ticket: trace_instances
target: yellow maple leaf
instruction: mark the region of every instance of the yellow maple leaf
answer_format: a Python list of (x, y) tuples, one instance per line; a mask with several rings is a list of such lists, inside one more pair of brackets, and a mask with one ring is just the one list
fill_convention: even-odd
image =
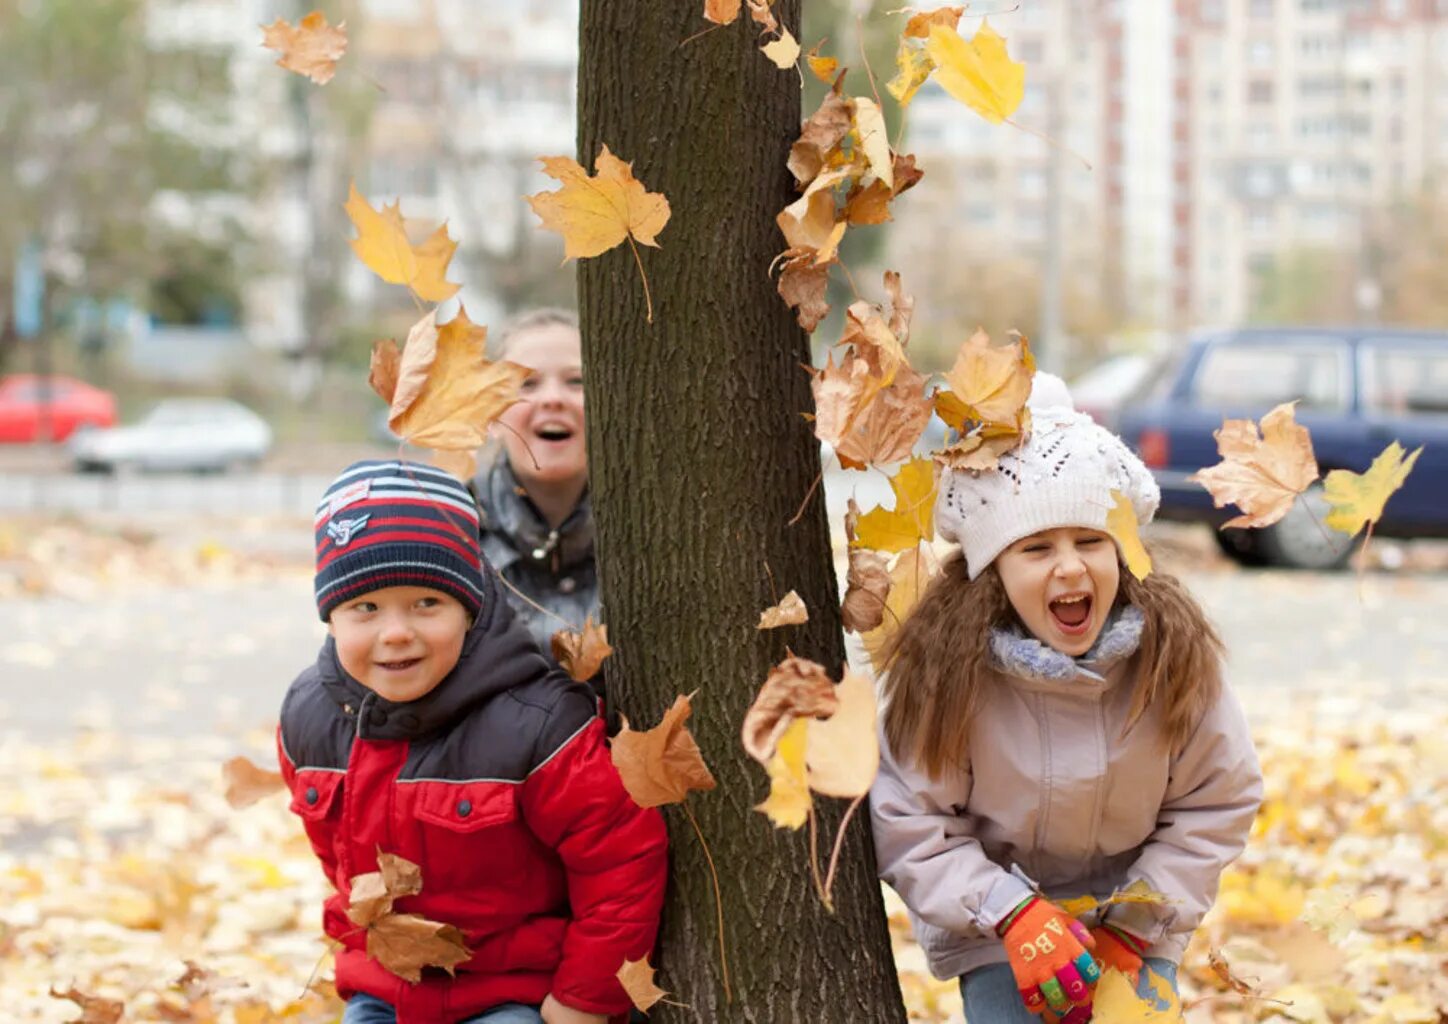
[(778, 38), (761, 47), (761, 52), (773, 63), (783, 71), (793, 67), (799, 59), (801, 48), (797, 40), (788, 29), (784, 28)]
[(850, 102), (854, 128), (871, 173), (888, 187), (893, 189), (893, 156), (889, 147), (888, 136), (883, 114), (879, 107), (873, 100), (863, 97), (855, 97)]
[(915, 549), (901, 553), (897, 558), (889, 573), (890, 587), (885, 603), (885, 612), (879, 626), (861, 635), (862, 642), (876, 672), (884, 670), (883, 654), (886, 643), (908, 617), (938, 569), (934, 553), (928, 545), (918, 545)]
[(904, 107), (908, 106), (918, 90), (927, 81), (936, 65), (924, 47), (910, 43), (907, 39), (902, 38), (897, 49), (896, 59), (897, 73), (886, 84), (887, 91)]
[(854, 546), (889, 552), (903, 551), (934, 537), (933, 511), (937, 487), (935, 462), (927, 457), (918, 457), (903, 465), (889, 481), (895, 497), (895, 507), (889, 510), (878, 507), (860, 517)]
[(278, 66), (310, 78), (317, 85), (326, 84), (334, 75), (337, 62), (345, 53), (347, 42), (344, 22), (334, 26), (329, 25), (322, 11), (313, 11), (302, 18), (295, 26), (280, 18), (268, 26), (261, 26), (264, 32), (263, 47), (277, 51), (282, 55), (276, 62)]
[(776, 827), (798, 829), (807, 821), (812, 802), (806, 778), (806, 766), (805, 762), (808, 719), (797, 717), (779, 738), (774, 755), (767, 766), (771, 784), (769, 796), (754, 809), (767, 815)]
[(833, 57), (820, 56), (820, 50), (826, 40), (820, 40), (806, 55), (806, 61), (812, 73), (822, 82), (830, 85), (838, 69), (838, 59)]
[(489, 362), (485, 357), (486, 328), (473, 324), (461, 307), (456, 317), (439, 328), (434, 326), (435, 310), (417, 324), (410, 334), (406, 350), (401, 353), (390, 339), (374, 346), (371, 382), (389, 405), (389, 427), (406, 441), (419, 447), (448, 450), (474, 450), (486, 442), (489, 424), (518, 399), (518, 388), (531, 371), (508, 361)]
[(633, 252), (644, 287), (650, 324), (653, 312), (648, 283), (635, 243), (658, 247), (656, 236), (668, 222), (672, 211), (665, 195), (650, 192), (632, 175), (632, 163), (619, 159), (604, 144), (595, 162), (595, 174), (591, 176), (574, 159), (562, 156), (540, 158), (545, 173), (562, 183), (557, 191), (543, 192), (525, 197), (546, 228), (561, 233), (565, 242), (565, 259), (590, 258), (609, 250), (627, 240)]
[[(1018, 424), (1030, 393), (1035, 364), (1024, 338), (1003, 346), (992, 346), (988, 334), (978, 329), (962, 346), (952, 367), (945, 377), (954, 401), (961, 404), (965, 419), (1002, 424)], [(949, 424), (956, 425), (952, 419), (957, 410), (946, 408), (938, 396), (937, 408)]]
[(1319, 475), (1308, 429), (1294, 422), (1294, 401), (1277, 406), (1261, 419), (1261, 435), (1253, 420), (1225, 420), (1221, 428), (1214, 433), (1222, 463), (1198, 471), (1187, 479), (1206, 487), (1218, 509), (1229, 503), (1236, 504), (1244, 513), (1224, 523), (1223, 527), (1259, 528), (1271, 525), (1284, 517), (1296, 499)]
[(1148, 968), (1143, 970), (1143, 977), (1149, 987), (1150, 995), (1146, 998), (1140, 997), (1128, 978), (1117, 968), (1107, 968), (1094, 990), (1091, 1020), (1097, 1024), (1176, 1024), (1184, 1019), (1179, 1000), (1169, 983)]
[(365, 265), (385, 281), (406, 286), (422, 301), (442, 302), (456, 294), (460, 285), (445, 280), (448, 265), (458, 245), (448, 237), (446, 225), (442, 225), (419, 246), (412, 246), (406, 235), (399, 201), (375, 211), (352, 183), (345, 209), (358, 232), (358, 237), (351, 241), (352, 248)]
[(835, 689), (839, 705), (828, 718), (806, 718), (806, 760), (808, 785), (812, 790), (826, 796), (856, 798), (867, 793), (878, 771), (879, 749), (876, 728), (876, 703), (874, 685), (868, 677), (849, 671)]
[(975, 36), (967, 43), (953, 27), (937, 23), (930, 26), (926, 49), (936, 67), (935, 78), (947, 92), (993, 123), (1001, 123), (1019, 107), (1024, 95), (1025, 65), (1010, 59), (1004, 39), (984, 21)]
[(1395, 440), (1376, 457), (1366, 473), (1358, 474), (1345, 470), (1331, 470), (1324, 479), (1324, 496), (1332, 508), (1324, 520), (1327, 526), (1354, 537), (1367, 524), (1375, 524), (1382, 516), (1386, 502), (1403, 484), (1422, 451), (1422, 446), (1404, 458), (1404, 449)]
[(1128, 570), (1139, 580), (1144, 580), (1152, 570), (1152, 561), (1139, 536), (1138, 519), (1131, 501), (1120, 491), (1113, 490), (1111, 494), (1114, 505), (1107, 515), (1106, 525), (1108, 534), (1116, 541)]

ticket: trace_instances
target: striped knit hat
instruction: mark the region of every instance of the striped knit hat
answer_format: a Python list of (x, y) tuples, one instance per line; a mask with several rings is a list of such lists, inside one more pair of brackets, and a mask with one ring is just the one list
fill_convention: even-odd
[(439, 590), (456, 598), (476, 620), (482, 604), (482, 563), (479, 547), (479, 517), (475, 503), (463, 484), (446, 472), (424, 464), (398, 461), (364, 461), (353, 464), (331, 483), (317, 508), (314, 522), (316, 567), (314, 589), (321, 620), (326, 621), (334, 607), (368, 592), (394, 586), (420, 586)]

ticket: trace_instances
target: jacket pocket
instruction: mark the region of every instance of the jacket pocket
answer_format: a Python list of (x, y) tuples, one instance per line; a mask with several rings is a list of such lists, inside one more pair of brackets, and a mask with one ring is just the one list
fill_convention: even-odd
[(491, 889), (519, 878), (529, 835), (521, 820), (517, 786), (499, 783), (451, 783), (431, 781), (417, 784), (412, 811), (419, 823), (424, 856), (425, 884), (434, 891), (486, 887)]
[(340, 807), (340, 797), (343, 787), (344, 773), (330, 770), (301, 768), (297, 770), (293, 787), (290, 809), (310, 824), (319, 824), (334, 816)]

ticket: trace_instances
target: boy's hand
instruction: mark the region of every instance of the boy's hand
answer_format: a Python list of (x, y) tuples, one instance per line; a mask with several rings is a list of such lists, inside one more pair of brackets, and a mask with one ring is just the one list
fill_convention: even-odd
[(1092, 930), (1091, 934), (1096, 941), (1094, 952), (1097, 960), (1104, 968), (1117, 968), (1135, 986), (1138, 982), (1145, 948), (1138, 938), (1108, 924)]
[(549, 993), (540, 1007), (540, 1013), (544, 1024), (607, 1024), (608, 1017), (586, 1012), (561, 1004)]

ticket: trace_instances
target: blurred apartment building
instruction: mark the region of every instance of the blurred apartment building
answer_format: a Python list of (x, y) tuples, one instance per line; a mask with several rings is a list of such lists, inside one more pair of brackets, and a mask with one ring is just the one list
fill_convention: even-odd
[[(991, 260), (1022, 260), (1041, 276), (1055, 255), (1066, 295), (1092, 294), (1124, 323), (1169, 326), (1237, 322), (1251, 314), (1256, 291), (1277, 260), (1303, 248), (1362, 254), (1368, 218), (1391, 203), (1443, 187), (1448, 165), (1448, 0), (1029, 0), (990, 17), (1015, 57), (1028, 64), (1026, 96), (1013, 121), (1056, 140), (982, 121), (930, 84), (910, 107), (906, 148), (917, 152), (929, 183), (897, 204), (889, 258), (893, 266), (918, 265), (911, 255), (949, 252), (961, 274), (984, 274)], [(1360, 315), (1372, 316), (1377, 290), (1369, 262), (1360, 259), (1355, 288)]]
[[(335, 295), (340, 292), (353, 322), (370, 310), (413, 308), (404, 290), (381, 282), (354, 259), (346, 242), (354, 234), (342, 208), (351, 180), (375, 207), (399, 199), (410, 228), (423, 233), (445, 219), (459, 247), (448, 278), (463, 283), (462, 299), (475, 322), (494, 322), (535, 293), (543, 270), (558, 276), (562, 245), (537, 228), (522, 196), (551, 184), (537, 169), (539, 155), (574, 154), (578, 0), (535, 0), (506, 4), (443, 0), (153, 0), (149, 34), (154, 47), (229, 49), (235, 98), (219, 148), (245, 151), (257, 158), (259, 187), (245, 214), (265, 256), (247, 271), (243, 333), (252, 344), (292, 352), (308, 352), (311, 333), (341, 331)], [(333, 81), (321, 87), (275, 66), (276, 53), (262, 48), (260, 26), (280, 17), (293, 22), (318, 5), (335, 22), (346, 19), (350, 44)], [(176, 216), (204, 216), (206, 211), (178, 210)]]

